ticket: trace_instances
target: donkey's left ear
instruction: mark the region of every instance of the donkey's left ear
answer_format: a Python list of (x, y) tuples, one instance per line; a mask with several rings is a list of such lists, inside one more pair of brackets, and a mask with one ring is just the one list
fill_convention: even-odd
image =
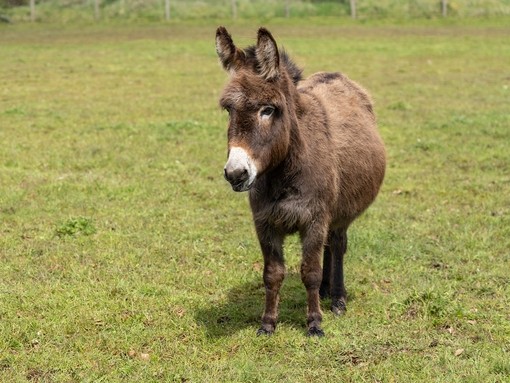
[(259, 28), (256, 51), (256, 55), (261, 76), (267, 80), (273, 80), (279, 76), (279, 55), (277, 45), (271, 33), (266, 28)]

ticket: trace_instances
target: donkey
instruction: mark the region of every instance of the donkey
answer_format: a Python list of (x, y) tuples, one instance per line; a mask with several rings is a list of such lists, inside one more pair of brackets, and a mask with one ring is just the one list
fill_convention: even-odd
[(271, 33), (263, 27), (258, 30), (257, 44), (243, 50), (236, 47), (231, 36), (223, 26), (216, 31), (216, 50), (223, 68), (231, 74), (220, 100), (220, 106), (229, 113), (228, 134), (228, 159), (224, 168), (224, 176), (236, 192), (249, 191), (249, 199), (256, 231), (264, 259), (265, 308), (257, 335), (272, 334), (275, 330), (278, 313), (279, 291), (285, 275), (283, 242), (286, 235), (298, 232), (302, 243), (301, 278), (307, 293), (307, 336), (323, 336), (320, 298), (331, 297), (331, 311), (338, 315), (345, 313), (347, 296), (343, 273), (343, 260), (347, 247), (347, 228), (375, 199), (383, 180), (385, 171), (385, 148), (377, 130), (372, 104), (366, 91), (341, 73), (316, 73), (304, 81), (300, 70), (283, 50), (279, 50)]

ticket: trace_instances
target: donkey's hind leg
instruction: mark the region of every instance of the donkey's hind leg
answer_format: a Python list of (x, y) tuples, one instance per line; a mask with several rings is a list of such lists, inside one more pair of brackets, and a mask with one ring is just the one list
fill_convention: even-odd
[(327, 243), (324, 247), (323, 258), (323, 274), (322, 281), (320, 286), (319, 293), (321, 299), (330, 298), (330, 292), (331, 270), (331, 261), (332, 263), (330, 247)]
[(331, 269), (330, 292), (332, 301), (331, 306), (331, 311), (338, 316), (344, 314), (346, 310), (347, 294), (344, 283), (343, 264), (343, 259), (347, 249), (347, 229), (337, 229), (330, 231), (328, 239), (328, 245), (331, 255)]

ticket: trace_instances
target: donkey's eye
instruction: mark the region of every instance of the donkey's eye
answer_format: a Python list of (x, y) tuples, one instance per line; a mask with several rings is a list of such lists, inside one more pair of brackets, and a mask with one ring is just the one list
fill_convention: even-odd
[(275, 109), (274, 107), (270, 106), (264, 106), (260, 111), (260, 116), (263, 117), (269, 117), (274, 113)]
[(224, 106), (223, 109), (228, 112), (229, 116), (231, 113), (232, 108), (229, 106)]

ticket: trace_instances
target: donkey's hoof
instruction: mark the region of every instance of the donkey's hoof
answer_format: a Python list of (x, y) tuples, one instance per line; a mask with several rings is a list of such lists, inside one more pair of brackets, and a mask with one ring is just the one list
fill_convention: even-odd
[(317, 327), (311, 327), (308, 329), (307, 336), (310, 337), (322, 337), (325, 335), (323, 330)]
[(332, 306), (331, 309), (332, 313), (336, 316), (343, 316), (346, 312), (345, 306), (344, 308), (340, 307)]
[(263, 327), (262, 327), (257, 330), (257, 336), (270, 336), (274, 333), (274, 329), (272, 330), (267, 329)]
[(346, 308), (346, 304), (344, 300), (342, 299), (336, 299), (338, 300), (333, 300), (331, 307), (331, 310), (335, 316), (341, 316), (345, 314), (347, 309)]

